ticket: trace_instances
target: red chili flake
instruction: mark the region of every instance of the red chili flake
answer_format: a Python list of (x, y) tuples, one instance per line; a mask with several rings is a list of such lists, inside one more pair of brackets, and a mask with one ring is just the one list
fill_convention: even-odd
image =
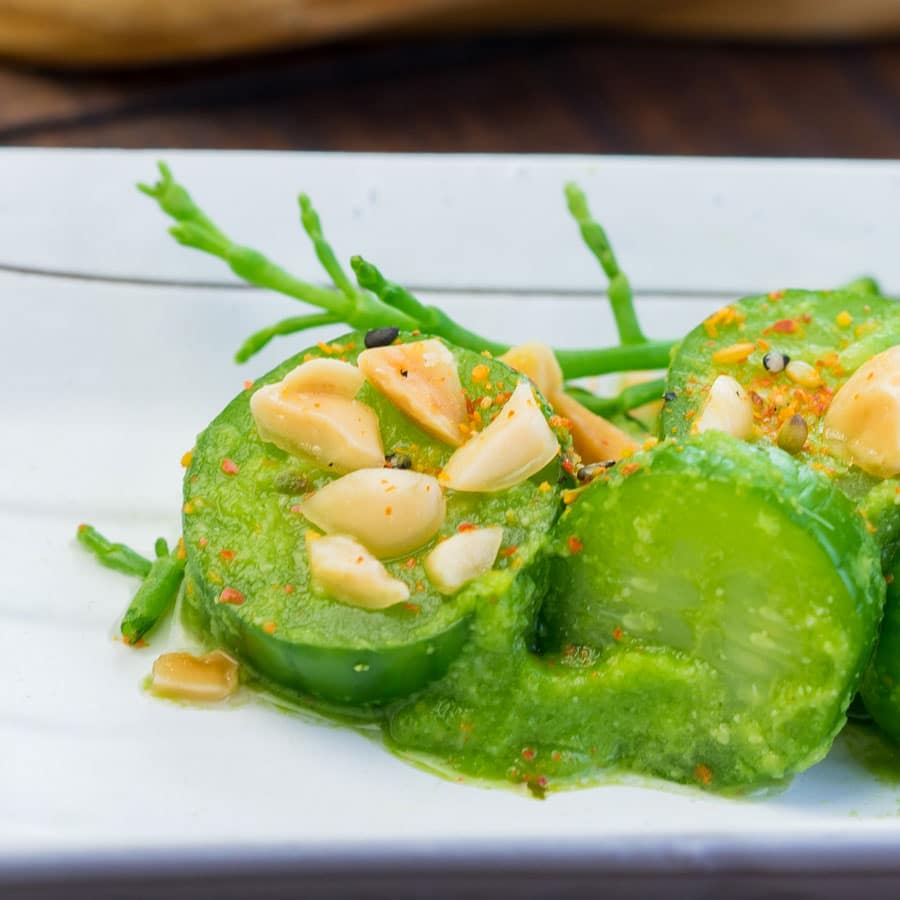
[(521, 755), (524, 760), (528, 762), (532, 761), (536, 755), (536, 751), (531, 748), (524, 748)]
[(295, 589), (293, 585), (291, 584), (287, 584), (284, 586), (284, 590), (285, 594), (291, 594), (293, 593)]
[(457, 527), (457, 531), (461, 533), (466, 532), (477, 530), (478, 526), (475, 524), (467, 521), (460, 523)]
[(227, 603), (235, 605), (239, 605), (244, 603), (246, 598), (241, 592), (233, 588), (225, 587), (219, 595), (218, 602), (223, 603)]
[(475, 409), (474, 403), (470, 397), (466, 394), (465, 401), (467, 414), (471, 416)]
[(264, 632), (270, 635), (274, 634), (276, 630), (276, 623), (273, 621), (268, 621), (263, 624), (262, 628)]
[(253, 388), (254, 382), (251, 380), (244, 380), (243, 385), (244, 389), (249, 391)]
[(785, 293), (782, 289), (778, 291), (773, 291), (768, 294), (768, 299), (772, 301), (777, 301), (783, 298)]
[(712, 781), (713, 775), (709, 767), (701, 763), (696, 766), (693, 775), (694, 779), (707, 787)]
[(512, 545), (500, 551), (500, 555), (504, 557), (509, 557), (516, 553), (518, 549), (516, 545)]
[(621, 466), (621, 471), (624, 476), (630, 475), (637, 471), (641, 466), (637, 463), (629, 463), (622, 467)]
[(415, 567), (416, 563), (416, 559), (412, 557), (405, 562), (405, 566), (407, 569), (411, 569)]
[(784, 319), (776, 322), (764, 331), (764, 334), (770, 333), (791, 334), (795, 333), (797, 329), (797, 322), (793, 319)]
[(570, 552), (574, 555), (580, 553), (583, 549), (583, 544), (576, 535), (571, 535), (568, 539), (568, 545)]
[(221, 465), (222, 472), (228, 475), (236, 475), (239, 471), (239, 467), (234, 461), (229, 458), (223, 458)]
[(573, 462), (569, 459), (564, 459), (562, 463), (562, 467), (564, 471), (568, 474), (574, 474), (575, 468)]
[(612, 635), (614, 640), (621, 641), (623, 637), (623, 632), (622, 628), (617, 626), (613, 631)]
[(235, 557), (235, 551), (228, 549), (224, 549), (220, 551), (219, 556), (222, 560), (228, 562), (232, 561)]

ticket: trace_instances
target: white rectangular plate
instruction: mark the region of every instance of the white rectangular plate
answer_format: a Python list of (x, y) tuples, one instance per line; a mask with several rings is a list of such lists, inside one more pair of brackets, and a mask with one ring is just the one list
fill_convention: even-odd
[(230, 357), (247, 333), (296, 311), (290, 300), (243, 288), (219, 262), (180, 248), (166, 235), (164, 216), (132, 186), (154, 178), (154, 160), (162, 154), (206, 209), (237, 239), (259, 247), (303, 275), (320, 277), (297, 221), (295, 193), (310, 192), (341, 255), (361, 252), (477, 330), (513, 341), (537, 337), (565, 346), (609, 343), (613, 334), (596, 264), (581, 245), (561, 198), (564, 181), (577, 178), (607, 227), (639, 293), (641, 312), (652, 336), (678, 336), (723, 302), (742, 294), (790, 286), (828, 287), (869, 272), (900, 293), (897, 210), (900, 206), (900, 164), (595, 158), (363, 156), (290, 154), (60, 152), (0, 150), (0, 353), (5, 381), (0, 411), (0, 889), (115, 877), (135, 889), (149, 878), (227, 877), (216, 896), (227, 896), (241, 875), (324, 891), (366, 880), (399, 896), (429, 881), (432, 896), (474, 891), (485, 882), (537, 896), (543, 874), (624, 894), (658, 877), (675, 897), (738, 873), (756, 890), (770, 877), (841, 895), (855, 879), (868, 876), (871, 897), (900, 885), (900, 789), (876, 780), (840, 741), (828, 759), (769, 799), (734, 801), (685, 790), (626, 783), (556, 795), (541, 804), (516, 793), (454, 784), (415, 770), (351, 731), (319, 725), (248, 700), (224, 711), (181, 706), (149, 697), (140, 685), (165, 637), (138, 651), (115, 641), (116, 622), (135, 585), (97, 566), (73, 541), (80, 520), (145, 549), (158, 534), (178, 536), (181, 455), (240, 385), (307, 343), (306, 337), (277, 341), (243, 370)]

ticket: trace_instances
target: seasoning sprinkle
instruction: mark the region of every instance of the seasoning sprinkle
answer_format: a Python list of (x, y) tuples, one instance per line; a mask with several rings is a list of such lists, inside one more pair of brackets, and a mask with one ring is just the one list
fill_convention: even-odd
[(232, 460), (226, 457), (222, 460), (221, 467), (222, 472), (231, 476), (238, 474), (239, 470), (239, 466)]
[(388, 455), (385, 459), (385, 463), (386, 467), (396, 469), (412, 469), (412, 460), (409, 455), (395, 452)]
[(230, 587), (225, 587), (219, 595), (218, 602), (239, 605), (244, 603), (246, 598), (240, 591)]
[(733, 364), (745, 362), (756, 349), (755, 344), (748, 342), (739, 342), (720, 349), (712, 354), (712, 361), (718, 364)]
[(777, 434), (777, 445), (783, 450), (793, 455), (799, 453), (808, 437), (808, 426), (802, 415), (794, 414), (783, 423)]
[(364, 346), (369, 349), (391, 345), (399, 334), (399, 328), (395, 327), (379, 327), (368, 331), (364, 338)]
[(816, 368), (807, 363), (795, 360), (788, 363), (785, 369), (785, 374), (794, 382), (808, 388), (815, 388), (822, 385), (822, 380)]
[(767, 372), (777, 374), (783, 371), (790, 362), (790, 357), (786, 354), (776, 351), (769, 351), (764, 356), (762, 361), (763, 365)]
[(576, 472), (576, 479), (582, 482), (589, 482), (598, 475), (616, 465), (616, 460), (606, 460), (592, 463), (579, 467)]

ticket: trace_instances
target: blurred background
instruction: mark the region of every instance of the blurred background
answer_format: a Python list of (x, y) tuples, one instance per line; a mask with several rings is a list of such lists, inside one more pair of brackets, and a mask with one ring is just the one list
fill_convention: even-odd
[(900, 157), (900, 0), (757, 0), (751, 4), (703, 0), (236, 0), (0, 0), (0, 144), (59, 146), (196, 147), (374, 151), (549, 152)]

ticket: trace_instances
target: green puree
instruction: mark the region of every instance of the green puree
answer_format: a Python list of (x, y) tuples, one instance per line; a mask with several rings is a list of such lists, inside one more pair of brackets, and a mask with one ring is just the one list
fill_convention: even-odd
[[(293, 457), (259, 438), (249, 407), (250, 390), (236, 397), (199, 437), (185, 479), (184, 537), (188, 555), (186, 603), (189, 618), (262, 674), (284, 688), (337, 703), (366, 704), (409, 693), (443, 673), (468, 639), (472, 618), (483, 598), (477, 582), (446, 598), (432, 588), (423, 568), (424, 559), (442, 536), (450, 536), (466, 524), (504, 527), (503, 543), (489, 581), (504, 591), (542, 550), (559, 511), (560, 459), (515, 488), (495, 494), (447, 493), (447, 517), (436, 537), (410, 555), (384, 562), (390, 574), (409, 585), (410, 601), (378, 612), (344, 605), (312, 589), (304, 538), (311, 525), (295, 509), (304, 496), (336, 477), (310, 460)], [(367, 383), (357, 396), (377, 412), (386, 454), (408, 455), (414, 470), (433, 474), (447, 462), (454, 448), (427, 435)], [(483, 397), (509, 394), (520, 377), (505, 365), (469, 351), (453, 349), (461, 380), (475, 410)], [(354, 333), (290, 359), (256, 382), (253, 389), (278, 380), (307, 359), (325, 355), (353, 362), (364, 347), (362, 333)], [(242, 596), (240, 604), (218, 602), (226, 590)], [(473, 381), (471, 373), (476, 366), (488, 366), (488, 377)], [(558, 436), (565, 441), (568, 433), (557, 428)]]
[[(307, 522), (293, 509), (303, 496), (334, 476), (259, 440), (245, 393), (235, 399), (199, 438), (185, 482), (184, 533), (188, 556), (187, 616), (194, 626), (237, 654), (248, 671), (299, 700), (344, 717), (362, 715), (381, 724), (389, 748), (437, 770), (482, 779), (526, 784), (534, 791), (595, 780), (615, 768), (726, 791), (771, 784), (818, 761), (830, 747), (873, 649), (884, 597), (880, 549), (850, 500), (830, 479), (772, 446), (753, 446), (716, 433), (665, 442), (622, 463), (583, 489), (560, 494), (561, 459), (511, 491), (480, 495), (447, 492), (446, 536), (466, 523), (504, 527), (503, 548), (493, 570), (448, 598), (431, 589), (421, 563), (434, 541), (409, 557), (385, 562), (390, 572), (411, 586), (411, 603), (376, 612), (344, 606), (311, 589), (304, 547)], [(359, 396), (378, 411), (386, 453), (408, 454), (418, 471), (434, 472), (447, 461), (452, 449), (428, 437), (367, 385)], [(455, 350), (463, 385), (477, 409), (482, 396), (513, 388), (518, 375), (469, 351)], [(255, 385), (276, 381), (318, 349), (286, 362)], [(351, 362), (363, 340), (359, 333), (337, 341)], [(241, 604), (218, 603), (225, 589), (241, 592)], [(472, 379), (475, 365), (489, 365), (487, 379)]]
[(876, 547), (843, 493), (778, 450), (760, 451), (721, 435), (708, 435), (687, 445), (665, 444), (584, 491), (560, 522), (536, 641), (542, 655), (528, 652), (534, 596), (522, 583), (494, 609), (494, 620), (481, 620), (455, 668), (417, 700), (393, 712), (389, 733), (398, 747), (442, 756), (447, 764), (482, 777), (505, 777), (542, 785), (590, 777), (611, 766), (720, 789), (772, 783), (824, 757), (838, 730), (873, 646), (884, 593)]

